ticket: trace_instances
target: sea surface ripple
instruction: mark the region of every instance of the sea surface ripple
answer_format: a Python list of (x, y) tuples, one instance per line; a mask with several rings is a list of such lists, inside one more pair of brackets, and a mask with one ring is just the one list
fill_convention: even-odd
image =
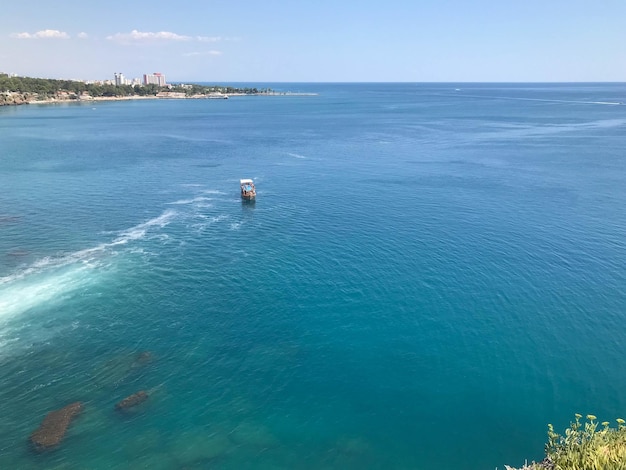
[[(487, 469), (542, 458), (547, 422), (562, 430), (576, 412), (612, 420), (626, 411), (623, 327), (626, 314), (626, 120), (623, 84), (269, 84), (272, 89), (319, 93), (311, 96), (235, 97), (228, 100), (157, 100), (0, 108), (0, 468), (178, 469), (183, 468)], [(47, 413), (79, 400), (85, 407), (57, 449), (38, 455), (27, 441)], [(126, 414), (115, 409), (116, 402), (140, 390), (148, 391), (148, 401)], [(254, 178), (258, 192), (256, 203), (239, 199), (238, 179)]]

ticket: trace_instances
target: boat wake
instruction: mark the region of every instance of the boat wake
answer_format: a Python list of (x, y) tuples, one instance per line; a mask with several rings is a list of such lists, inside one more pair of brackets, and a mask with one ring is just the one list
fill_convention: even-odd
[(160, 216), (138, 225), (122, 232), (120, 236), (109, 245), (112, 246), (129, 243), (129, 241), (138, 240), (146, 237), (146, 235), (152, 228), (165, 228), (178, 213), (174, 210), (167, 210)]
[(308, 157), (295, 153), (288, 153), (288, 155), (294, 158), (301, 159), (305, 159)]
[[(129, 268), (125, 263), (139, 257), (153, 256), (152, 243), (160, 247), (169, 246), (173, 247), (184, 246), (185, 239), (178, 240), (179, 244), (171, 244), (173, 237), (204, 237), (207, 229), (223, 221), (228, 221), (230, 230), (237, 230), (240, 224), (230, 218), (230, 214), (212, 214), (213, 210), (207, 211), (212, 205), (210, 201), (222, 192), (202, 189), (187, 197), (175, 200), (160, 215), (123, 230), (103, 234), (108, 240), (94, 246), (74, 251), (45, 256), (29, 264), (22, 265), (13, 272), (0, 278), (0, 352), (5, 353), (9, 351), (13, 353), (46, 341), (71, 327), (72, 323), (81, 320), (75, 316), (76, 307), (71, 307), (83, 297), (98, 296), (100, 291), (120, 277), (119, 273)], [(181, 224), (170, 230), (163, 230), (172, 223)]]
[(625, 103), (614, 101), (602, 101), (580, 100), (564, 100), (544, 98), (528, 98), (522, 97), (500, 96), (473, 95), (471, 94), (454, 94), (455, 97), (461, 96), (469, 98), (492, 99), (519, 101), (530, 101), (537, 102), (556, 103), (579, 104), (605, 105), (614, 106), (622, 105)]
[(97, 281), (99, 277), (111, 269), (114, 256), (118, 253), (119, 247), (148, 237), (150, 233), (157, 231), (168, 225), (177, 214), (175, 210), (167, 210), (159, 216), (120, 232), (113, 240), (93, 247), (57, 256), (46, 256), (12, 274), (0, 278), (0, 322), (5, 322), (14, 317), (40, 306), (48, 307), (54, 303), (67, 298), (71, 293), (88, 286)]
[(202, 196), (192, 198), (188, 199), (183, 199), (168, 203), (168, 205), (189, 205), (201, 203), (205, 203), (212, 200), (212, 198), (210, 198)]

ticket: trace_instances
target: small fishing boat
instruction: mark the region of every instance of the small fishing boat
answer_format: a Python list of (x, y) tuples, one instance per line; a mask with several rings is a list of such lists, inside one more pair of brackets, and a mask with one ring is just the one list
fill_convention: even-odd
[(252, 179), (240, 179), (241, 194), (242, 198), (247, 199), (254, 199), (256, 196), (256, 191), (254, 183)]

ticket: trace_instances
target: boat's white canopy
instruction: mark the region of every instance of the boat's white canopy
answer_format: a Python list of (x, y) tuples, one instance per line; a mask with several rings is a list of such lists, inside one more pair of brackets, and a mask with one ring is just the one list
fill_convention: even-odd
[(240, 184), (253, 184), (253, 180), (251, 179), (241, 179), (240, 182)]

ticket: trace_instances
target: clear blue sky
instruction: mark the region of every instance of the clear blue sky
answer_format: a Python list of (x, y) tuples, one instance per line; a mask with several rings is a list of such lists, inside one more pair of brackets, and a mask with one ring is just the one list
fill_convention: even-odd
[(130, 78), (153, 72), (163, 72), (169, 81), (247, 82), (334, 81), (626, 81), (626, 0), (349, 0), (295, 0), (161, 1), (15, 0), (0, 6), (0, 72), (51, 78), (105, 79), (120, 71)]

